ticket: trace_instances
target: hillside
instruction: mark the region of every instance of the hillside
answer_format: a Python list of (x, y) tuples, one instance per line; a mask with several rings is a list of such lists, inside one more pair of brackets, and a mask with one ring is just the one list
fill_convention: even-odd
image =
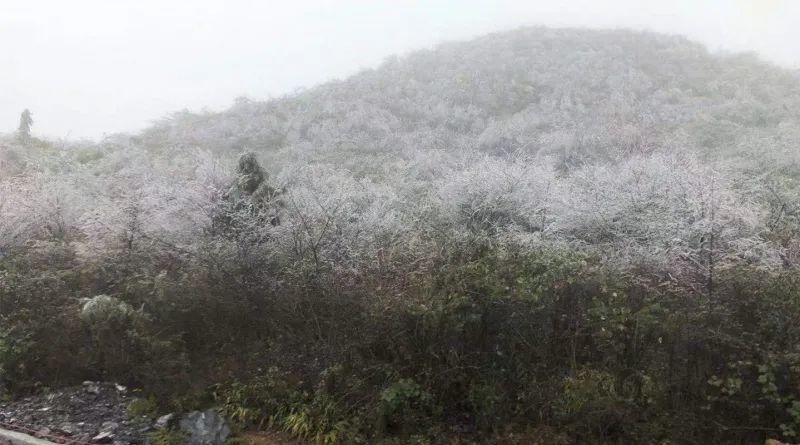
[[(677, 161), (683, 175), (706, 176), (712, 171), (731, 189), (738, 209), (762, 214), (762, 224), (771, 217), (763, 213), (787, 212), (776, 219), (793, 218), (798, 207), (795, 188), (786, 183), (796, 176), (800, 138), (800, 84), (790, 71), (767, 64), (752, 55), (716, 55), (682, 37), (624, 31), (529, 28), (487, 36), (470, 42), (448, 44), (401, 58), (391, 58), (376, 69), (273, 101), (257, 102), (242, 98), (230, 109), (222, 113), (176, 114), (136, 137), (136, 143), (151, 150), (200, 149), (227, 155), (254, 150), (282, 183), (293, 180), (295, 169), (315, 165), (397, 188), (429, 188), (432, 181), (437, 195), (451, 193), (442, 177), (461, 185), (482, 174), (497, 177), (497, 172), (539, 168), (539, 189), (556, 182), (595, 174), (594, 165), (614, 169), (614, 165), (685, 153), (692, 158)], [(511, 217), (525, 226), (566, 233), (557, 218), (558, 209), (516, 202), (515, 208), (553, 215), (553, 225), (530, 213)], [(626, 189), (626, 184), (602, 184), (606, 187)], [(479, 165), (487, 165), (487, 171), (477, 172)], [(578, 241), (596, 242), (577, 235)], [(656, 159), (657, 165), (673, 162)], [(513, 181), (524, 180), (518, 173)]]
[(230, 109), (213, 113), (174, 113), (136, 135), (117, 134), (100, 141), (49, 141), (12, 134), (0, 140), (0, 383), (16, 394), (88, 380), (112, 379), (152, 395), (153, 411), (202, 409), (214, 404), (243, 429), (271, 425), (297, 437), (328, 443), (498, 443), (729, 443), (800, 434), (800, 303), (800, 79), (792, 72), (744, 54), (714, 54), (683, 37), (629, 31), (523, 28), (389, 59), (376, 68), (265, 102), (238, 98)]
[(624, 31), (557, 30), (533, 28), (492, 35), (469, 42), (448, 44), (401, 58), (391, 58), (380, 67), (291, 96), (267, 102), (240, 101), (227, 112), (201, 115), (178, 114), (142, 133), (143, 143), (153, 146), (196, 146), (218, 151), (247, 149), (269, 151), (289, 150), (315, 153), (323, 159), (332, 152), (373, 156), (389, 152), (402, 159), (409, 151), (460, 148), (492, 154), (557, 155), (562, 162), (575, 163), (587, 158), (620, 157), (620, 153), (647, 152), (662, 148), (681, 147), (721, 156), (740, 150), (759, 151), (757, 146), (742, 147), (756, 133), (772, 132), (778, 134), (797, 120), (800, 104), (800, 86), (790, 71), (771, 66), (750, 55), (710, 55), (705, 48), (680, 37)]

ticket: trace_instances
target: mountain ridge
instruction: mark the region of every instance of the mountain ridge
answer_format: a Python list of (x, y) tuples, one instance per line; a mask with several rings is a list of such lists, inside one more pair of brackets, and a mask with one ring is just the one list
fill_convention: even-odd
[[(453, 42), (388, 60), (375, 69), (368, 69), (343, 80), (325, 83), (294, 95), (263, 102), (241, 99), (227, 111), (203, 114), (178, 113), (139, 134), (148, 145), (193, 145), (213, 150), (272, 150), (309, 143), (331, 150), (334, 143), (362, 152), (373, 150), (401, 150), (411, 144), (424, 148), (466, 145), (487, 153), (561, 151), (563, 157), (583, 157), (586, 153), (569, 153), (584, 140), (595, 140), (595, 145), (634, 145), (665, 145), (679, 136), (674, 128), (683, 127), (693, 148), (708, 151), (736, 143), (735, 129), (778, 125), (783, 120), (797, 116), (786, 109), (800, 109), (800, 84), (790, 71), (764, 62), (751, 54), (712, 55), (706, 48), (685, 38), (647, 32), (556, 29), (535, 27), (493, 34), (466, 42)], [(178, 136), (170, 141), (170, 131)], [(713, 139), (703, 133), (715, 133)]]

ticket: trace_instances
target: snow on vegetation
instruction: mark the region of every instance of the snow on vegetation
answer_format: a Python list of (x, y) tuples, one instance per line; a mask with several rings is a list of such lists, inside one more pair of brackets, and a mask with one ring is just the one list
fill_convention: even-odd
[[(475, 277), (456, 266), (478, 264), (481, 253), (504, 258), (548, 252), (577, 252), (592, 260), (563, 261), (575, 265), (600, 264), (611, 274), (637, 277), (639, 284), (713, 299), (726, 270), (780, 275), (800, 264), (800, 82), (795, 74), (746, 55), (710, 55), (705, 48), (680, 37), (645, 33), (527, 28), (390, 59), (375, 69), (266, 102), (239, 98), (226, 112), (171, 114), (137, 135), (112, 135), (101, 141), (41, 141), (28, 131), (0, 138), (0, 261), (16, 262), (0, 273), (0, 281), (16, 287), (15, 295), (37, 295), (33, 282), (12, 281), (14, 271), (42, 271), (35, 281), (59, 298), (59, 309), (89, 297), (83, 311), (107, 300), (147, 315), (135, 321), (117, 320), (120, 329), (142, 330), (160, 339), (151, 345), (143, 334), (124, 343), (133, 353), (120, 357), (85, 354), (86, 366), (61, 373), (58, 378), (78, 377), (112, 357), (123, 361), (106, 365), (122, 382), (157, 386), (159, 380), (140, 366), (170, 357), (163, 369), (180, 378), (205, 344), (201, 330), (221, 330), (246, 356), (262, 358), (256, 349), (288, 341), (284, 334), (300, 327), (317, 341), (330, 341), (325, 353), (312, 347), (301, 354), (335, 354), (364, 333), (348, 332), (405, 304), (416, 304), (411, 288), (428, 295)], [(577, 362), (587, 356), (572, 356), (562, 390), (603, 391), (607, 371), (578, 371)], [(698, 346), (681, 330), (669, 357)], [(525, 275), (514, 283), (537, 294), (551, 288)], [(367, 317), (340, 324), (334, 314), (356, 307)], [(414, 316), (451, 307), (449, 300), (441, 306), (425, 303), (409, 312)], [(584, 321), (568, 326), (574, 354)], [(79, 337), (75, 319), (67, 317), (61, 328)], [(370, 360), (380, 356), (380, 338), (371, 338)], [(437, 397), (452, 393), (436, 393), (437, 375), (429, 374), (428, 388)], [(20, 388), (43, 375), (23, 376), (16, 371)], [(236, 322), (243, 313), (259, 314), (260, 320)], [(402, 379), (397, 384), (417, 395), (417, 387)], [(505, 276), (488, 261), (486, 275)], [(559, 276), (561, 260), (552, 260), (552, 277)], [(558, 405), (550, 414), (583, 409)], [(718, 365), (697, 381), (723, 372)], [(262, 321), (268, 317), (289, 317), (290, 322)], [(509, 327), (519, 313), (508, 309)], [(487, 407), (472, 405), (474, 416)], [(653, 331), (660, 346), (664, 335)], [(165, 319), (174, 328), (161, 330)], [(477, 289), (496, 289), (483, 282)]]

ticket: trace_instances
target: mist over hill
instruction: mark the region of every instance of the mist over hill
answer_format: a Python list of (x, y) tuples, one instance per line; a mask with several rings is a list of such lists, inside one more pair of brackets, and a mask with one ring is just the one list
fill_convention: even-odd
[[(136, 136), (116, 135), (101, 143), (56, 150), (58, 170), (104, 169), (106, 175), (129, 171), (136, 177), (149, 163), (156, 177), (175, 169), (195, 182), (198, 158), (208, 158), (229, 165), (241, 152), (255, 152), (278, 186), (340, 204), (361, 201), (359, 215), (373, 214), (386, 224), (393, 220), (398, 224), (385, 235), (390, 238), (423, 224), (495, 238), (501, 235), (531, 241), (574, 242), (592, 245), (622, 243), (614, 248), (663, 259), (665, 250), (680, 256), (700, 248), (710, 208), (717, 207), (727, 235), (721, 241), (763, 249), (771, 217), (782, 224), (796, 215), (795, 187), (787, 184), (796, 174), (800, 111), (800, 83), (789, 71), (762, 62), (752, 55), (710, 55), (705, 48), (681, 37), (628, 31), (594, 31), (571, 29), (524, 28), (387, 60), (381, 67), (275, 100), (259, 102), (241, 98), (226, 112), (198, 114), (176, 113)], [(745, 249), (734, 253), (752, 260), (775, 261), (775, 256)], [(794, 261), (795, 252), (772, 251)], [(146, 158), (120, 164), (119, 158)], [(15, 156), (37, 155), (16, 149)]]
[[(527, 426), (533, 409), (541, 424), (575, 441), (686, 439), (676, 424), (697, 436), (725, 440), (743, 435), (704, 420), (755, 422), (789, 437), (798, 420), (797, 367), (797, 268), (800, 261), (800, 83), (797, 72), (772, 65), (751, 54), (715, 54), (683, 37), (621, 30), (522, 28), (388, 59), (380, 67), (266, 102), (240, 98), (228, 110), (216, 113), (176, 112), (136, 135), (116, 134), (99, 142), (49, 141), (12, 134), (0, 139), (0, 263), (2, 316), (23, 333), (34, 355), (19, 354), (0, 377), (23, 391), (38, 382), (76, 381), (94, 370), (164, 394), (189, 390), (179, 383), (189, 371), (205, 384), (220, 383), (222, 368), (248, 383), (254, 368), (277, 361), (283, 371), (316, 384), (341, 371), (347, 386), (301, 400), (317, 416), (321, 403), (341, 403), (347, 434), (369, 437), (366, 411), (381, 405), (382, 434), (405, 434), (413, 424), (467, 423), (478, 436), (500, 434), (504, 424)], [(79, 298), (111, 298), (136, 339), (87, 349), (76, 313)], [(80, 351), (75, 362), (13, 368), (59, 347)], [(52, 329), (22, 316), (34, 302), (67, 333), (52, 345)], [(103, 348), (128, 350), (125, 356), (95, 354)], [(760, 398), (765, 379), (779, 382)], [(155, 363), (169, 376), (153, 377)], [(142, 320), (128, 309), (142, 306)]]
[(267, 151), (292, 150), (370, 154), (389, 152), (402, 159), (407, 151), (456, 147), (497, 155), (558, 155), (564, 163), (619, 156), (678, 146), (722, 157), (736, 151), (754, 130), (775, 130), (797, 118), (798, 84), (791, 72), (765, 63), (750, 54), (712, 55), (703, 47), (681, 37), (623, 31), (557, 30), (542, 28), (528, 28), (461, 43), (452, 43), (402, 58), (391, 58), (376, 70), (368, 70), (343, 81), (325, 84), (291, 96), (267, 102), (252, 102), (242, 98), (227, 112), (203, 115), (176, 115), (142, 134), (145, 144), (203, 147), (214, 151), (250, 149)]

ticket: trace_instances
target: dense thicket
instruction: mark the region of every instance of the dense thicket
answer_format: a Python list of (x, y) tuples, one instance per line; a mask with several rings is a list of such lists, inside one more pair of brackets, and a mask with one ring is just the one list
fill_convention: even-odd
[(224, 113), (174, 114), (137, 135), (114, 135), (100, 142), (55, 142), (9, 136), (0, 141), (0, 381), (11, 392), (91, 378), (113, 379), (136, 385), (177, 407), (217, 404), (244, 426), (270, 423), (300, 436), (327, 443), (355, 443), (375, 436), (389, 443), (424, 443), (451, 440), (509, 443), (724, 443), (800, 433), (800, 291), (800, 192), (800, 79), (751, 55), (715, 55), (682, 38), (640, 32), (533, 29), (498, 34), (391, 59), (376, 69), (267, 102), (240, 99)]

